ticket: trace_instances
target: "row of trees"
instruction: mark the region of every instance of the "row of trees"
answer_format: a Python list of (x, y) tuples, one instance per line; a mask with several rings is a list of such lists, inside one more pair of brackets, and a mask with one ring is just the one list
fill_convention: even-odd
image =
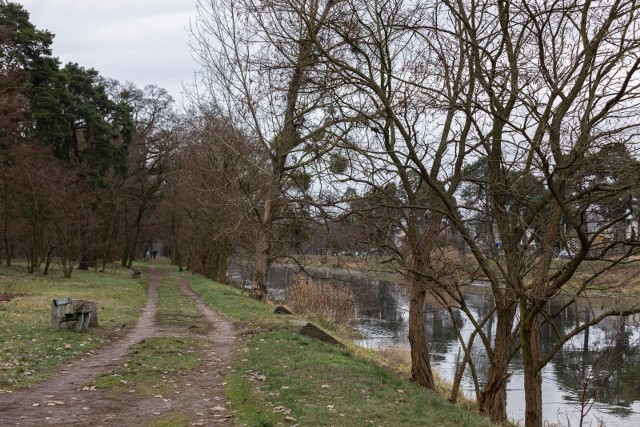
[[(348, 238), (392, 256), (411, 285), (410, 332), (413, 380), (427, 388), (434, 388), (424, 324), (424, 304), (427, 292), (438, 296), (446, 306), (466, 314), (476, 330), (468, 341), (459, 338), (466, 355), (459, 374), (468, 368), (475, 379), (480, 409), (499, 422), (506, 421), (506, 389), (510, 362), (516, 352), (522, 351), (526, 394), (526, 425), (542, 426), (541, 370), (567, 340), (608, 316), (638, 312), (637, 305), (620, 305), (558, 333), (556, 346), (542, 350), (539, 329), (560, 313), (548, 304), (559, 293), (583, 296), (611, 269), (632, 259), (637, 253), (639, 167), (637, 152), (640, 42), (635, 25), (639, 11), (635, 1), (590, 2), (566, 1), (545, 2), (469, 1), (258, 0), (200, 1), (193, 30), (194, 51), (202, 63), (200, 102), (216, 109), (242, 137), (210, 142), (237, 155), (245, 175), (256, 176), (253, 187), (239, 178), (238, 185), (249, 190), (233, 208), (247, 214), (255, 237), (253, 295), (259, 299), (266, 295), (266, 271), (271, 261), (281, 255), (282, 229), (305, 221), (332, 229), (331, 221), (349, 221), (363, 232)], [(474, 318), (464, 302), (462, 285), (480, 276), (490, 283), (495, 307), (484, 319)], [(470, 351), (475, 339), (482, 344), (491, 362), (486, 381), (478, 381)], [(492, 315), (498, 319), (492, 340), (482, 328)], [(569, 259), (560, 263), (556, 258), (562, 248)]]
[(0, 2), (0, 95), (3, 99), (0, 114), (0, 215), (2, 223), (2, 254), (7, 265), (17, 256), (27, 256), (29, 272), (41, 268), (46, 274), (53, 260), (59, 262), (66, 276), (70, 276), (75, 266), (85, 270), (91, 265), (98, 267), (117, 259), (130, 266), (143, 235), (144, 223), (162, 195), (174, 151), (176, 123), (171, 97), (163, 90), (153, 86), (140, 89), (101, 77), (97, 71), (71, 63), (62, 66), (51, 53), (53, 34), (38, 29), (30, 23), (28, 14), (19, 4)]

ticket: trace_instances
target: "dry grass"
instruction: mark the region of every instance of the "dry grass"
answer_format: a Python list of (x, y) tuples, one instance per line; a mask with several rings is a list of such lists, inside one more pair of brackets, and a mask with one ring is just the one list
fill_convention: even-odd
[(393, 346), (388, 346), (384, 347), (380, 347), (377, 351), (379, 364), (384, 367), (408, 378), (410, 377), (411, 367), (411, 358), (410, 351), (405, 348)]
[(311, 313), (325, 320), (339, 324), (347, 324), (355, 321), (356, 317), (356, 311), (354, 297), (351, 290), (347, 287), (338, 282), (326, 280), (317, 280), (301, 275), (297, 275), (294, 279), (293, 284), (288, 288), (287, 295), (287, 305), (291, 307), (296, 313)]

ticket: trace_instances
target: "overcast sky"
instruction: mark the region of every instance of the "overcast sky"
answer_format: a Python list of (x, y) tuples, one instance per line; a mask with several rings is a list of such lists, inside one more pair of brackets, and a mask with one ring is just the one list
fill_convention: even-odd
[(130, 81), (140, 87), (150, 84), (155, 84), (166, 89), (178, 102), (181, 98), (182, 82), (189, 83), (193, 81), (194, 64), (188, 44), (189, 19), (195, 14), (195, 0), (13, 0), (23, 5), (30, 14), (30, 21), (39, 29), (47, 29), (55, 35), (52, 47), (53, 53), (62, 63), (75, 62), (86, 68), (95, 68), (102, 76), (116, 79), (122, 82)]

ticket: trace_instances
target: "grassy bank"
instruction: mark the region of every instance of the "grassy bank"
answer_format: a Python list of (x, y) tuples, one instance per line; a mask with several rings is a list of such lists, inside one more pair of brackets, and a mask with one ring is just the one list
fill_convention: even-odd
[(215, 284), (203, 278), (185, 273), (184, 277), (191, 280), (193, 288), (213, 307), (225, 315), (239, 322), (247, 340), (238, 348), (233, 368), (228, 378), (226, 393), (241, 425), (253, 426), (288, 425), (294, 424), (314, 426), (318, 425), (345, 426), (361, 425), (404, 426), (434, 425), (451, 426), (477, 426), (490, 425), (489, 421), (472, 411), (449, 403), (432, 393), (428, 393), (357, 355), (351, 349), (331, 346), (297, 334), (303, 322), (299, 319), (272, 314), (272, 307), (252, 300), (229, 287)]
[[(10, 267), (0, 267), (0, 294), (17, 294), (21, 296), (0, 304), (0, 388), (10, 389), (41, 381), (49, 376), (52, 370), (63, 362), (93, 350), (134, 324), (146, 300), (145, 286), (138, 279), (130, 279), (127, 268), (103, 273), (88, 271), (75, 271), (71, 279), (65, 279), (60, 272), (55, 270), (46, 276), (39, 273), (29, 274), (24, 266), (17, 265)], [(65, 296), (98, 301), (100, 325), (82, 334), (69, 331), (51, 334), (50, 307), (53, 298)]]

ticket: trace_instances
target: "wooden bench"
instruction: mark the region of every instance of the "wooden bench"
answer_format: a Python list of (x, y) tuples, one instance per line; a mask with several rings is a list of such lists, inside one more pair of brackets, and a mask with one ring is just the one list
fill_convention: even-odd
[(55, 331), (60, 330), (63, 323), (66, 323), (67, 329), (69, 328), (69, 322), (76, 321), (76, 325), (75, 330), (79, 332), (82, 331), (87, 331), (91, 317), (91, 311), (84, 309), (72, 310), (72, 299), (67, 297), (65, 298), (57, 298), (52, 301), (51, 306), (51, 315), (52, 329)]

